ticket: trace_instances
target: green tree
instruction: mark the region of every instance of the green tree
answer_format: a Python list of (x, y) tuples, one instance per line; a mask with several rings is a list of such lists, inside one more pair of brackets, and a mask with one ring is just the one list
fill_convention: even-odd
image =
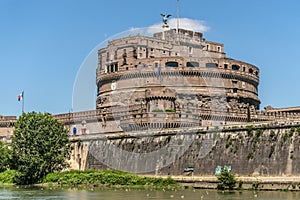
[(234, 189), (235, 185), (236, 185), (237, 181), (235, 177), (234, 173), (233, 173), (230, 171), (226, 169), (222, 169), (220, 174), (218, 176), (217, 174), (218, 182), (217, 189), (222, 190), (230, 190)]
[(0, 141), (0, 172), (2, 172), (9, 168), (10, 163), (11, 159), (11, 152), (8, 148), (6, 144), (4, 142)]
[(70, 157), (71, 150), (72, 150), (67, 128), (63, 124), (59, 122), (51, 115), (47, 113), (44, 114), (40, 113), (32, 112), (30, 113), (23, 113), (16, 122), (14, 132), (12, 139), (12, 150), (13, 168), (17, 170), (15, 181), (18, 184), (31, 184), (36, 183), (44, 176), (51, 172), (58, 171), (68, 167), (67, 161)]

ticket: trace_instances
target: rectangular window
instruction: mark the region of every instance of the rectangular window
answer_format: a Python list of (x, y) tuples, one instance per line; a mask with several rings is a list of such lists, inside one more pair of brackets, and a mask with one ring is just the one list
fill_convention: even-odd
[(115, 70), (117, 73), (118, 69), (118, 63), (116, 63), (115, 66)]
[(216, 63), (206, 63), (206, 68), (218, 68), (218, 64)]
[(110, 67), (111, 68), (110, 72), (114, 72), (114, 65), (112, 63)]
[(189, 47), (189, 54), (192, 54), (193, 52), (193, 48), (191, 47)]

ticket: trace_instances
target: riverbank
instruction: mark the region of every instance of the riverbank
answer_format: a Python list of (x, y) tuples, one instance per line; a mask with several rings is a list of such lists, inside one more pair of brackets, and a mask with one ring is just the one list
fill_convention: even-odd
[[(257, 176), (253, 177), (247, 176), (236, 176), (237, 184), (235, 189), (256, 190), (269, 190), (276, 191), (274, 190), (291, 191), (300, 191), (300, 176), (273, 176), (275, 177)], [(170, 177), (186, 188), (191, 187), (197, 189), (216, 189), (218, 181), (216, 176), (172, 176)], [(168, 176), (152, 176), (146, 175), (149, 177), (159, 177), (163, 178)]]
[[(102, 171), (96, 170), (87, 170), (85, 171), (75, 170), (51, 173), (45, 177), (36, 185), (45, 187), (49, 186), (54, 187), (58, 187), (62, 186), (67, 187), (96, 188), (94, 187), (115, 188), (159, 189), (180, 189), (184, 188), (205, 189), (216, 189), (217, 187), (218, 181), (216, 176), (166, 176), (144, 175), (138, 175), (116, 170), (106, 170)], [(300, 191), (300, 176), (275, 176), (271, 177), (261, 176), (236, 176), (237, 183), (235, 189), (242, 190), (240, 189), (249, 190), (270, 190), (293, 191)], [(0, 173), (0, 185), (13, 185), (14, 176), (16, 172), (13, 170), (7, 170), (7, 171)]]

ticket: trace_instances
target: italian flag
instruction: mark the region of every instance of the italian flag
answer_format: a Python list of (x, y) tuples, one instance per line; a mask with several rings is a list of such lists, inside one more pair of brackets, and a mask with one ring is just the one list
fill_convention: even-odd
[(18, 101), (21, 101), (23, 99), (24, 95), (24, 91), (18, 95)]

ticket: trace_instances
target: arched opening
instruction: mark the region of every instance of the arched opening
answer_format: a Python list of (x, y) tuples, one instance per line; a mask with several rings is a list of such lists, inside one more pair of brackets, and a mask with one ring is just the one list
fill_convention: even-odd
[(236, 64), (232, 65), (232, 70), (238, 71), (240, 68), (240, 66), (238, 65), (234, 65)]

